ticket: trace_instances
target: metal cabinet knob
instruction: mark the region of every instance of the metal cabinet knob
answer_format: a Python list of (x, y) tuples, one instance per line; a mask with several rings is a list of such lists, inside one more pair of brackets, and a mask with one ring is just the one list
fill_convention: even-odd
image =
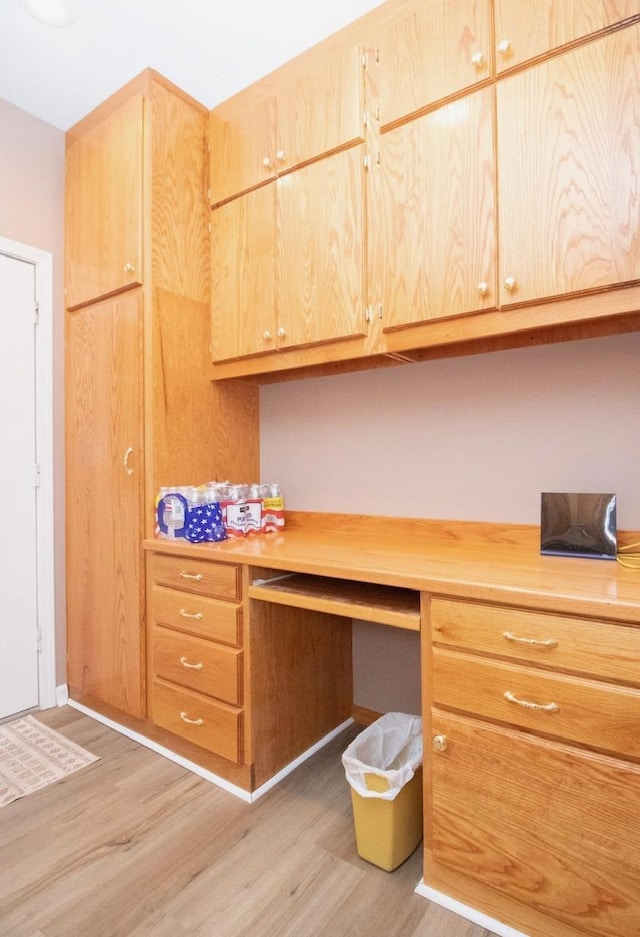
[(133, 264), (129, 262), (126, 262), (124, 266), (124, 272), (129, 273), (133, 273), (135, 268)]
[(441, 753), (446, 752), (448, 745), (447, 736), (439, 734), (434, 736), (432, 740), (432, 747), (434, 752)]
[(271, 159), (267, 156), (266, 156), (262, 159), (262, 163), (263, 167), (268, 168), (266, 169), (271, 168), (272, 164), (272, 163)]
[(279, 327), (277, 331), (277, 337), (282, 338), (286, 336), (286, 329), (283, 327)]
[(269, 330), (265, 330), (262, 335), (263, 339), (263, 340), (268, 341), (271, 339), (271, 334)]
[(509, 293), (515, 290), (517, 284), (515, 278), (510, 276), (510, 277), (505, 278), (504, 283), (504, 287)]
[(505, 56), (511, 51), (511, 40), (505, 39), (499, 43), (497, 47), (497, 51), (500, 55)]
[(488, 284), (485, 280), (478, 283), (476, 289), (478, 294), (482, 296), (486, 296), (489, 290)]
[(276, 153), (276, 160), (280, 162), (284, 162), (285, 160), (285, 155), (284, 151), (280, 149)]
[(485, 56), (483, 52), (478, 52), (472, 55), (471, 61), (472, 65), (477, 69), (479, 69), (483, 67), (485, 63)]

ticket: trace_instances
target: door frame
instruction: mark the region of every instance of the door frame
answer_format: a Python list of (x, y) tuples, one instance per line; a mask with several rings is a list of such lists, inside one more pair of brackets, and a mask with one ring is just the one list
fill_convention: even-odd
[(39, 706), (41, 710), (56, 706), (55, 607), (53, 461), (53, 258), (51, 253), (14, 241), (0, 237), (0, 252), (10, 257), (33, 265), (35, 276), (35, 299), (38, 303), (39, 313), (34, 345), (36, 424), (36, 448), (40, 470), (40, 481), (36, 491), (37, 530), (36, 535), (39, 647), (38, 662)]

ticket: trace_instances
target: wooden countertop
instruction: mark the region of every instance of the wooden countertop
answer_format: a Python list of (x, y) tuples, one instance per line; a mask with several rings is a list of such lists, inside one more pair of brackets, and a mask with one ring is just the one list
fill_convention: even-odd
[[(193, 545), (181, 540), (150, 539), (143, 542), (146, 550), (245, 564), (251, 566), (402, 587), (417, 590), (507, 604), (526, 604), (537, 608), (640, 623), (640, 570), (627, 568), (614, 561), (540, 555), (538, 526), (419, 520), (306, 512), (287, 512), (287, 526), (282, 533), (249, 536), (214, 544)], [(625, 545), (640, 540), (639, 532), (619, 533), (619, 541)]]

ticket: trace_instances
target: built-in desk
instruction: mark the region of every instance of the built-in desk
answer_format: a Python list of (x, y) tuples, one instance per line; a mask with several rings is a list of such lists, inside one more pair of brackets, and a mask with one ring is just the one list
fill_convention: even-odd
[[(236, 702), (217, 705), (227, 721), (219, 744), (238, 756), (235, 778), (253, 792), (347, 719), (351, 711), (351, 618), (356, 618), (420, 632), (424, 731), (424, 881), (416, 890), (507, 936), (517, 932), (535, 937), (639, 937), (640, 830), (635, 820), (640, 797), (640, 572), (610, 561), (540, 556), (538, 527), (289, 513), (285, 532), (198, 546), (163, 540), (147, 541), (150, 586), (161, 591), (150, 603), (149, 627), (163, 630), (158, 614), (185, 613), (171, 623), (175, 632), (194, 631), (193, 619), (210, 628), (208, 613), (221, 615), (217, 640), (233, 648), (223, 656), (241, 664), (241, 672), (226, 667), (223, 688)], [(200, 612), (190, 600), (200, 591), (208, 601)], [(640, 541), (640, 533), (621, 535), (621, 543)], [(162, 590), (167, 585), (179, 593), (168, 598)], [(166, 680), (155, 681), (167, 695)]]

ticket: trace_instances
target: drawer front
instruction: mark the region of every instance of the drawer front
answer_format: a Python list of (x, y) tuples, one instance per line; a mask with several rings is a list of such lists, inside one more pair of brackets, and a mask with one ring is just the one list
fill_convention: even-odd
[(241, 606), (199, 595), (181, 592), (160, 586), (153, 586), (151, 591), (152, 619), (155, 624), (173, 627), (200, 637), (211, 639), (234, 645), (241, 644)]
[(153, 628), (152, 649), (153, 673), (166, 680), (192, 689), (220, 700), (237, 705), (242, 703), (241, 667), (242, 657), (241, 651), (193, 636), (162, 628)]
[(435, 648), (433, 654), (433, 700), (435, 705), (463, 711), (607, 751), (633, 757), (640, 757), (640, 690), (623, 688), (580, 678), (545, 672), (504, 662), (488, 660), (461, 653)]
[(224, 703), (215, 701), (195, 692), (154, 680), (152, 687), (152, 715), (154, 723), (201, 747), (217, 754), (233, 762), (240, 763), (242, 756), (242, 737), (243, 717), (242, 710)]
[(239, 600), (241, 596), (241, 566), (161, 554), (152, 554), (150, 561), (151, 578), (155, 584), (227, 600)]
[(431, 632), (434, 643), (455, 648), (475, 650), (541, 665), (640, 685), (640, 629), (599, 620), (574, 618), (523, 609), (488, 605), (446, 599), (434, 598), (431, 603)]

